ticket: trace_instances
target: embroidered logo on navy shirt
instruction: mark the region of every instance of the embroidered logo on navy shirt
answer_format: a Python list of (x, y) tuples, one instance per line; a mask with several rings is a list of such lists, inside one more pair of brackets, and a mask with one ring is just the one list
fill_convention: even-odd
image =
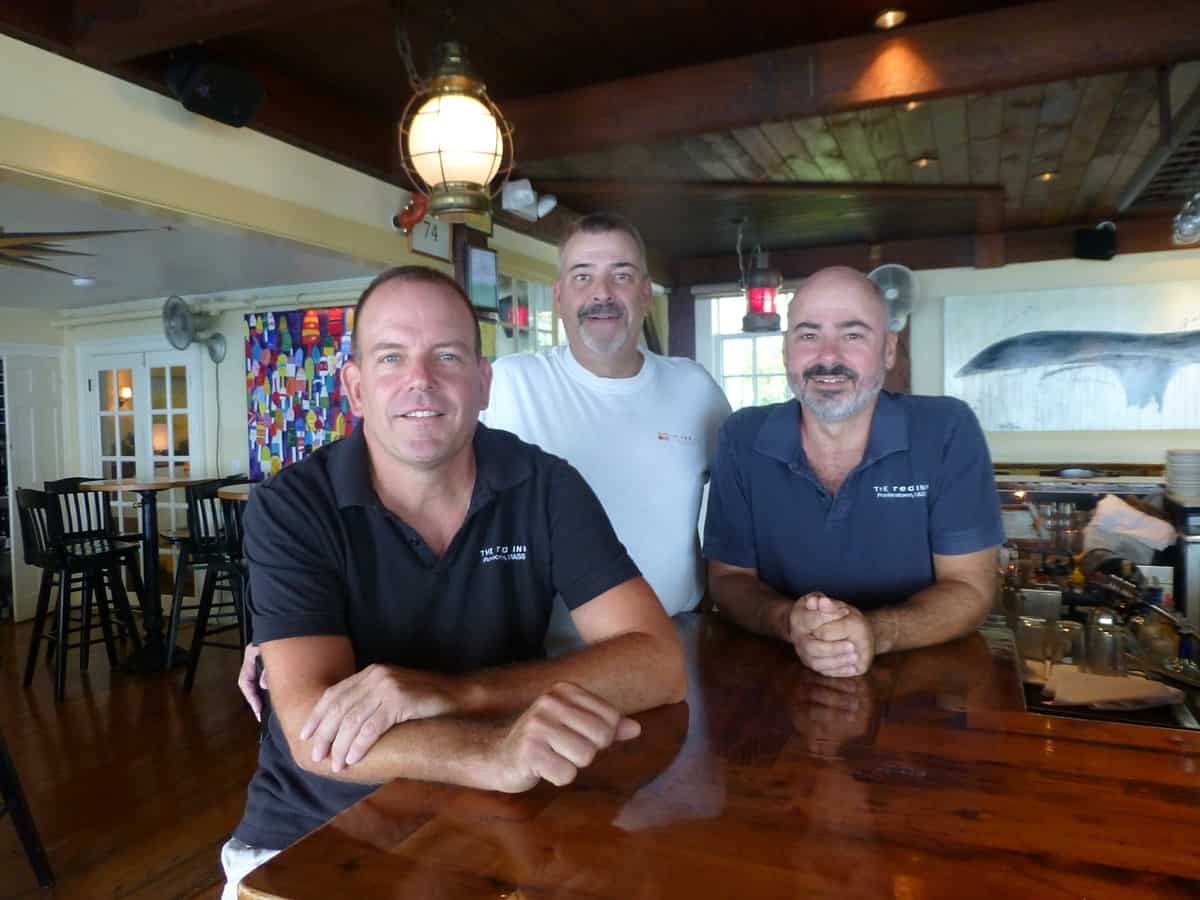
[(918, 499), (927, 497), (929, 485), (924, 483), (917, 484), (873, 485), (876, 499)]
[(500, 545), (479, 550), (482, 564), (486, 564), (501, 561), (525, 561), (527, 557), (527, 545), (513, 544), (515, 545)]

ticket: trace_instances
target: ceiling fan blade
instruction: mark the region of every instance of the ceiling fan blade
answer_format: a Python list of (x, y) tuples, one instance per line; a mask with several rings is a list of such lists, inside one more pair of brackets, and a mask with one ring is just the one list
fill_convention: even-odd
[(0, 248), (50, 241), (80, 240), (95, 237), (141, 232), (157, 229), (117, 229), (109, 230), (54, 232), (36, 232), (20, 233), (6, 232), (0, 233)]
[(33, 262), (16, 257), (0, 254), (0, 265), (5, 265), (35, 269), (73, 277), (77, 277), (74, 273)]
[[(78, 251), (72, 251), (55, 247), (50, 244), (25, 244), (16, 252), (20, 255), (32, 257), (51, 256), (95, 257), (95, 254)], [(0, 253), (7, 252), (0, 248)]]

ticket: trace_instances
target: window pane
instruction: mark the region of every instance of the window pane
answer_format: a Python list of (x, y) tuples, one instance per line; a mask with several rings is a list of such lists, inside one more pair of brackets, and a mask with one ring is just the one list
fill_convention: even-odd
[(155, 476), (164, 476), (168, 474), (169, 463), (167, 461), (156, 459), (153, 464)]
[(753, 377), (728, 377), (724, 379), (724, 388), (732, 408), (736, 410), (746, 406), (753, 405)]
[(778, 375), (760, 376), (758, 380), (758, 396), (757, 401), (758, 405), (783, 402), (791, 398), (791, 393), (786, 376)]
[(113, 479), (117, 477), (116, 463), (112, 462), (104, 462), (102, 465), (102, 477), (105, 479)]
[(154, 415), (152, 418), (152, 451), (154, 455), (165, 455), (169, 452), (170, 440), (167, 419), (166, 415)]
[(120, 478), (132, 478), (136, 477), (136, 473), (135, 469), (136, 465), (134, 462), (122, 462), (120, 465)]
[(101, 440), (101, 452), (102, 456), (111, 457), (116, 455), (116, 416), (103, 416), (100, 418)]
[(751, 375), (753, 371), (753, 337), (725, 339), (721, 341), (721, 351), (722, 355), (721, 372), (725, 375)]
[(134, 456), (136, 452), (133, 415), (118, 415), (117, 419), (118, 433), (120, 444), (120, 456), (130, 457)]
[(132, 371), (129, 369), (121, 369), (117, 371), (117, 409), (129, 411), (133, 408), (133, 398)]
[(172, 409), (186, 409), (188, 404), (186, 368), (181, 366), (171, 367), (171, 393), (170, 400)]
[(103, 411), (111, 411), (115, 409), (115, 382), (112, 371), (107, 370), (103, 370), (99, 372), (98, 396), (99, 404), (99, 409)]
[(783, 342), (781, 334), (772, 336), (756, 338), (756, 369), (758, 373), (781, 373), (785, 372), (782, 355)]
[(151, 369), (150, 373), (152, 409), (158, 410), (167, 408), (168, 404), (166, 381), (166, 369), (162, 367), (156, 367)]
[(741, 295), (732, 297), (723, 297), (715, 300), (718, 313), (718, 334), (736, 334), (742, 332), (742, 319), (745, 313), (745, 300)]
[(174, 453), (177, 455), (189, 455), (188, 419), (187, 415), (172, 415), (172, 432)]

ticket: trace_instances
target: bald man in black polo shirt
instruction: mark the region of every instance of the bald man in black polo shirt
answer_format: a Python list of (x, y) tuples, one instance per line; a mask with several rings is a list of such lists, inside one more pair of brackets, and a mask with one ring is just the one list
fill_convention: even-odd
[[(477, 425), (478, 412), (486, 406), (491, 375), (471, 305), (456, 283), (431, 269), (408, 267), (385, 272), (365, 290), (356, 310), (353, 359), (344, 369), (344, 386), (362, 426), (351, 435), (285, 470), (253, 492), (245, 520), (252, 585), (253, 628), (269, 678), (273, 708), (242, 822), (222, 851), (229, 898), (246, 872), (389, 779), (407, 777), (510, 792), (526, 791), (542, 780), (565, 785), (608, 744), (637, 736), (639, 725), (624, 714), (683, 699), (686, 685), (679, 641), (663, 609), (617, 539), (595, 495), (571, 466), (508, 433)], [(561, 593), (587, 646), (574, 654), (549, 661), (542, 655), (554, 595)]]

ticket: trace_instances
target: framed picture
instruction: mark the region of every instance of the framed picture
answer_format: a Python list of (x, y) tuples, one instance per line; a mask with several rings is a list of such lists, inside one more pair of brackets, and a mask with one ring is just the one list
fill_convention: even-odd
[(413, 252), (449, 262), (452, 260), (451, 224), (439, 221), (436, 217), (427, 216), (410, 229), (410, 248)]
[(499, 306), (498, 285), (498, 263), (496, 251), (468, 245), (466, 249), (466, 266), (468, 294), (474, 306), (482, 310), (497, 311)]

